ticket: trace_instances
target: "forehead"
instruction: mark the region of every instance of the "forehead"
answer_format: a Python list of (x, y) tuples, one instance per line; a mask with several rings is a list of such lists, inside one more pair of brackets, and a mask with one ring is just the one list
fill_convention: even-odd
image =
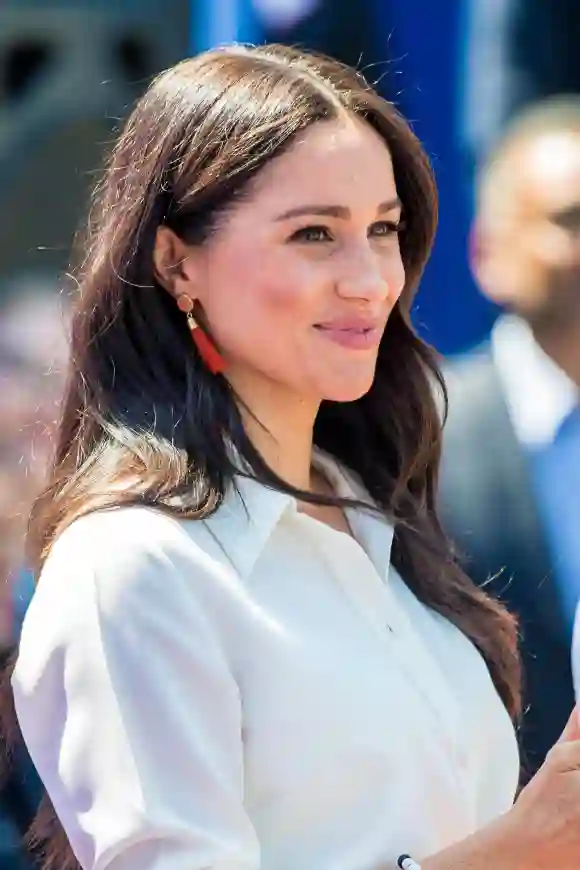
[(317, 122), (298, 135), (287, 151), (267, 164), (257, 177), (254, 187), (254, 200), (273, 201), (282, 208), (307, 196), (310, 202), (339, 204), (343, 199), (380, 201), (396, 194), (394, 173), (389, 149), (383, 138), (366, 121), (348, 117), (344, 119)]
[(520, 187), (523, 204), (530, 210), (547, 214), (556, 212), (580, 201), (580, 133), (563, 131), (546, 134), (529, 143), (522, 152), (520, 166)]

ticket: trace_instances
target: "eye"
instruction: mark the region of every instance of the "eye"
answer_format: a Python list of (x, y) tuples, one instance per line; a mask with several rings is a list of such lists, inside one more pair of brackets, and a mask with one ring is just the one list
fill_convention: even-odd
[(324, 226), (314, 225), (299, 229), (299, 230), (292, 234), (291, 241), (305, 242), (310, 243), (329, 241), (331, 238), (328, 228)]
[(580, 204), (576, 204), (563, 209), (553, 214), (550, 219), (558, 227), (565, 230), (570, 233), (578, 233), (580, 229)]
[(369, 233), (371, 235), (379, 237), (388, 237), (401, 232), (404, 228), (404, 222), (401, 220), (395, 222), (391, 221), (379, 221), (374, 223), (371, 227)]

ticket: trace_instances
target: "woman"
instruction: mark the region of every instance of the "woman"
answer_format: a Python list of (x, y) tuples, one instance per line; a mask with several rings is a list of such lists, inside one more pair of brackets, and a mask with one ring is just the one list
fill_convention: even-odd
[[(577, 744), (567, 740), (512, 809), (519, 759), (511, 718), (519, 713), (515, 625), (510, 616), (471, 584), (452, 560), (433, 507), (441, 428), (432, 389), (436, 363), (408, 324), (411, 299), (434, 237), (435, 193), (427, 160), (405, 121), (356, 74), (328, 59), (273, 46), (213, 50), (159, 76), (134, 110), (117, 144), (91, 214), (73, 328), (71, 373), (52, 481), (35, 508), (31, 534), (41, 575), (25, 624), (12, 683), (18, 723), (70, 845), (84, 870), (387, 869), (408, 852), (428, 870), (573, 867), (580, 858), (580, 785), (562, 769), (580, 765)], [(39, 833), (47, 868), (75, 866), (55, 818)]]

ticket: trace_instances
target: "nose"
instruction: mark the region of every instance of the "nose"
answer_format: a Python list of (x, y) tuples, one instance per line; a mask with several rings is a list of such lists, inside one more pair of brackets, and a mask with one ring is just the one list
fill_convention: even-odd
[(336, 292), (339, 297), (357, 299), (377, 303), (385, 301), (392, 291), (386, 272), (384, 261), (371, 250), (355, 253), (351, 252), (344, 257), (339, 274), (336, 280)]

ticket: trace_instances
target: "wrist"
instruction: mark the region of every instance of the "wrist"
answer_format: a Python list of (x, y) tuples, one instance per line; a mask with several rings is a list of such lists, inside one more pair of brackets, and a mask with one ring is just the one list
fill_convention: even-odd
[(535, 870), (535, 866), (531, 862), (524, 845), (515, 833), (510, 811), (489, 825), (440, 852), (421, 861), (421, 870), (491, 870)]

